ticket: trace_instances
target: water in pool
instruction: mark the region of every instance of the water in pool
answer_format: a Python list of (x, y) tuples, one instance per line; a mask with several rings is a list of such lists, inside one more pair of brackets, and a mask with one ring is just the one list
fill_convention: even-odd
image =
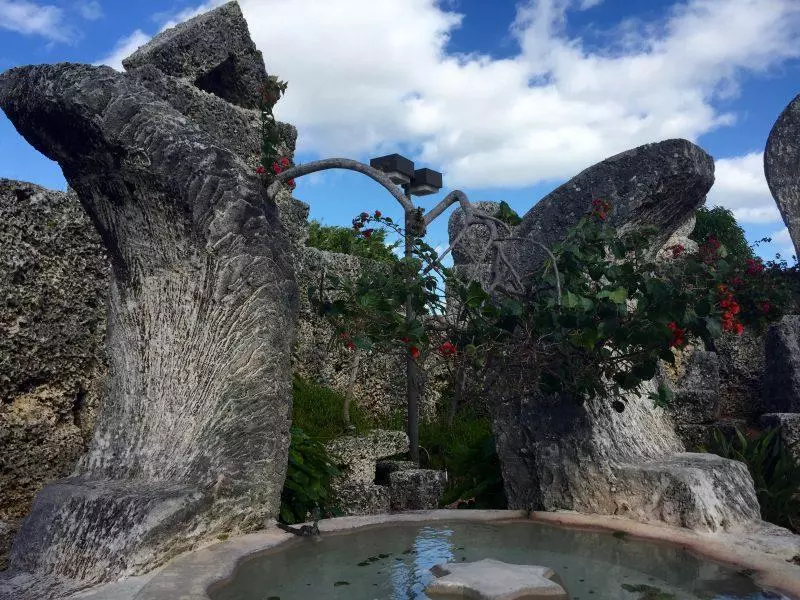
[(510, 563), (549, 566), (561, 577), (570, 598), (577, 600), (758, 600), (786, 598), (781, 595), (761, 590), (747, 574), (697, 558), (675, 546), (634, 540), (618, 534), (578, 531), (535, 523), (479, 524), (457, 522), (451, 524), (391, 525), (357, 531), (349, 534), (324, 535), (321, 541), (299, 540), (291, 547), (248, 560), (238, 569), (234, 579), (210, 592), (213, 600), (421, 600), (428, 598), (422, 590), (435, 578), (428, 570), (435, 564), (446, 562), (467, 562), (490, 558)]

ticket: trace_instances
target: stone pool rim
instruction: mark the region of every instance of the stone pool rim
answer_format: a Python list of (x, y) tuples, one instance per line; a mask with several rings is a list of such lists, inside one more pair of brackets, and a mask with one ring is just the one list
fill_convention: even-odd
[[(733, 537), (724, 542), (725, 535), (704, 534), (663, 524), (643, 523), (615, 516), (581, 514), (569, 511), (545, 512), (531, 512), (520, 510), (484, 510), (439, 509), (388, 514), (341, 517), (319, 521), (320, 533), (344, 534), (388, 524), (411, 524), (446, 521), (511, 523), (516, 522), (529, 522), (553, 525), (574, 529), (609, 532), (622, 531), (632, 538), (676, 545), (701, 558), (738, 570), (751, 570), (753, 580), (764, 589), (800, 599), (800, 568), (780, 556), (763, 553), (733, 543)], [(211, 600), (209, 593), (232, 580), (241, 564), (262, 555), (285, 549), (301, 541), (295, 536), (273, 527), (208, 545), (177, 557), (167, 564), (134, 595), (134, 600)]]

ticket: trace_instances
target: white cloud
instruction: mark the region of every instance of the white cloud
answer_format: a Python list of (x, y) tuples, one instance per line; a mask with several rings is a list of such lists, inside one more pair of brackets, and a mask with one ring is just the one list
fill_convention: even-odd
[(763, 152), (755, 152), (742, 156), (715, 160), (715, 182), (708, 196), (708, 205), (724, 207), (731, 210), (739, 223), (770, 223), (781, 222), (781, 215), (771, 194), (764, 174), (763, 159)]
[(82, 0), (76, 4), (81, 15), (84, 19), (92, 21), (100, 19), (104, 16), (100, 3), (96, 0)]
[(597, 6), (603, 2), (603, 0), (581, 0), (579, 10), (587, 10), (596, 6)]
[(96, 66), (103, 65), (109, 66), (119, 71), (124, 71), (122, 64), (122, 60), (128, 57), (141, 46), (147, 43), (152, 37), (138, 29), (128, 36), (119, 40), (112, 51), (108, 55), (92, 64)]
[[(529, 0), (518, 5), (516, 19), (509, 29), (519, 45), (519, 54), (502, 60), (476, 54), (455, 56), (446, 54), (447, 41), (464, 17), (437, 0), (331, 0), (321, 3), (316, 0), (239, 0), (253, 39), (264, 55), (268, 71), (289, 82), (287, 94), (275, 108), (276, 116), (299, 127), (298, 149), (326, 156), (360, 156), (388, 151), (403, 143), (422, 150), (415, 160), (445, 173), (447, 187), (522, 187), (570, 177), (586, 167), (613, 154), (641, 144), (680, 136), (694, 141), (716, 128), (735, 124), (735, 115), (717, 110), (714, 100), (735, 95), (743, 72), (762, 72), (800, 54), (800, 3), (795, 0), (692, 0), (676, 5), (661, 22), (630, 18), (619, 24), (625, 32), (624, 44), (597, 50), (586, 49), (581, 39), (568, 38), (564, 26), (572, 11), (593, 3), (579, 0)], [(769, 220), (769, 209), (745, 204), (736, 207), (746, 219)], [(222, 4), (216, 0), (183, 12), (164, 25), (171, 25)], [(722, 176), (717, 190), (736, 195)]]
[(72, 42), (77, 35), (76, 30), (64, 23), (64, 14), (61, 8), (55, 6), (38, 4), (25, 0), (0, 0), (0, 27), (25, 35), (38, 35), (46, 38), (52, 42)]

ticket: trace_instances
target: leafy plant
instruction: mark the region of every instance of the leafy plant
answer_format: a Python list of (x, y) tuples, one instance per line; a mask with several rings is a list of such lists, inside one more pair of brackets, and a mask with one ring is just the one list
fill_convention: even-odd
[[(301, 376), (295, 375), (292, 382), (293, 398), (293, 424), (301, 429), (314, 439), (323, 443), (347, 433), (342, 418), (342, 408), (346, 398), (341, 394), (325, 386), (304, 380)], [(352, 405), (350, 409), (351, 424), (356, 428), (356, 432), (364, 432), (376, 426), (357, 405)]]
[(724, 207), (716, 207), (712, 208), (700, 207), (696, 212), (696, 222), (695, 227), (689, 237), (700, 244), (706, 243), (710, 237), (716, 238), (727, 250), (730, 256), (743, 259), (755, 258), (755, 253), (748, 243), (743, 230), (738, 224), (732, 212)]
[(373, 234), (367, 238), (354, 232), (351, 228), (323, 225), (317, 221), (312, 220), (309, 225), (309, 237), (305, 245), (323, 250), (347, 254), (378, 261), (392, 263), (400, 261), (393, 251), (400, 243), (387, 244), (385, 231), (381, 229), (374, 230)]
[(746, 464), (754, 482), (761, 511), (762, 519), (791, 529), (796, 532), (800, 532), (800, 466), (780, 442), (777, 429), (767, 430), (753, 439), (748, 438), (737, 427), (733, 435), (729, 440), (719, 428), (713, 432), (709, 452)]
[(323, 514), (338, 514), (338, 510), (330, 501), (330, 487), (331, 479), (340, 473), (327, 454), (323, 445), (310, 437), (298, 427), (292, 427), (287, 473), (281, 496), (280, 521), (289, 524), (304, 522), (311, 511), (318, 510)]

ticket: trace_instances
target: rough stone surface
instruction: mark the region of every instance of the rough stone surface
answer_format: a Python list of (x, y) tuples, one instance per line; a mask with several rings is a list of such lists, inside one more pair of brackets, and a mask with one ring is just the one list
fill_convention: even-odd
[(776, 202), (794, 245), (796, 255), (800, 255), (800, 95), (797, 95), (779, 116), (768, 137), (764, 155), (764, 171), (771, 192)]
[(764, 411), (762, 386), (765, 367), (765, 332), (760, 333), (751, 329), (747, 329), (740, 335), (729, 333), (724, 334), (714, 342), (719, 361), (720, 381), (720, 416), (728, 418), (735, 417), (753, 420)]
[(167, 75), (186, 80), (199, 89), (218, 95), (230, 103), (248, 108), (258, 108), (258, 87), (263, 83), (265, 71), (263, 57), (251, 40), (245, 19), (237, 2), (230, 2), (214, 10), (197, 16), (162, 32), (121, 62), (127, 71), (143, 65), (152, 65)]
[(105, 372), (103, 343), (106, 327), (106, 291), (110, 272), (99, 237), (75, 195), (45, 189), (29, 183), (0, 179), (0, 449), (0, 570), (4, 565), (18, 521), (28, 513), (34, 496), (44, 484), (70, 473), (90, 437)]
[(779, 322), (771, 325), (767, 332), (765, 340), (765, 367), (763, 389), (764, 410), (768, 412), (800, 412), (800, 315), (786, 315)]
[[(631, 396), (626, 399), (624, 412), (618, 413), (605, 401), (577, 401), (571, 398), (513, 391), (500, 378), (492, 391), (493, 424), (509, 508), (548, 510), (564, 509), (597, 514), (623, 515), (642, 521), (659, 521), (706, 531), (714, 531), (740, 525), (758, 517), (758, 506), (749, 474), (736, 463), (723, 459), (707, 461), (700, 455), (687, 455), (667, 413), (655, 407), (647, 395), (656, 389), (653, 381), (646, 385), (642, 396)], [(715, 491), (721, 477), (731, 495), (718, 495)]]
[(769, 413), (762, 416), (759, 423), (766, 428), (777, 428), (779, 431), (780, 442), (799, 463), (800, 461), (800, 413)]
[(390, 489), (386, 486), (369, 483), (333, 482), (332, 487), (333, 497), (345, 516), (372, 515), (388, 513), (391, 507), (390, 502)]
[(709, 432), (719, 417), (719, 362), (717, 353), (696, 349), (689, 355), (683, 374), (674, 386), (674, 397), (668, 409), (675, 423), (677, 433), (687, 448), (694, 449), (707, 444)]
[[(691, 142), (681, 139), (673, 139), (638, 147), (613, 156), (586, 169), (536, 203), (523, 217), (522, 221), (515, 229), (515, 237), (532, 239), (551, 247), (561, 241), (566, 233), (590, 208), (591, 201), (596, 198), (604, 199), (613, 205), (609, 215), (609, 223), (623, 230), (644, 225), (655, 225), (660, 233), (653, 241), (654, 249), (660, 248), (703, 202), (714, 181), (714, 163), (712, 157)], [(522, 242), (512, 246), (517, 249), (514, 260), (522, 277), (535, 274), (544, 254), (538, 247)]]
[(395, 460), (381, 460), (376, 463), (376, 473), (375, 482), (382, 485), (389, 485), (390, 481), (389, 478), (390, 474), (399, 471), (419, 468), (413, 461)]
[[(18, 67), (0, 75), (0, 106), (25, 140), (58, 164), (95, 225), (112, 261), (107, 342), (110, 363), (107, 393), (89, 450), (77, 467), (81, 490), (71, 480), (48, 487), (33, 504), (37, 520), (57, 519), (72, 536), (46, 534), (25, 522), (10, 556), (12, 571), (35, 565), (37, 577), (64, 578), (79, 572), (84, 584), (139, 573), (158, 564), (173, 548), (225, 531), (246, 531), (259, 527), (276, 512), (286, 465), (291, 405), (290, 362), (297, 310), (297, 292), (288, 237), (274, 204), (264, 202), (264, 185), (237, 153), (151, 91), (133, 74), (121, 74), (109, 68), (63, 63), (59, 65)], [(241, 38), (219, 37), (214, 18), (230, 20), (233, 8), (229, 5), (191, 23), (196, 33), (178, 36), (175, 40), (207, 40), (205, 27), (215, 31), (215, 44), (224, 49), (223, 62), (236, 55)], [(94, 494), (83, 493), (103, 481), (104, 505), (114, 510), (98, 510)], [(126, 533), (113, 529), (120, 514), (143, 528)], [(251, 89), (248, 72), (235, 70), (243, 89)], [(15, 597), (44, 597), (32, 588)], [(243, 18), (237, 29), (249, 40)], [(57, 505), (48, 499), (69, 498)]]
[(696, 215), (692, 212), (683, 224), (678, 227), (664, 244), (662, 248), (656, 253), (656, 261), (666, 261), (675, 259), (676, 255), (673, 250), (674, 246), (678, 245), (683, 246), (684, 250), (678, 256), (692, 255), (697, 253), (699, 249), (698, 243), (691, 239), (689, 237), (694, 230), (696, 223)]
[(681, 453), (662, 459), (642, 463), (613, 466), (618, 479), (616, 497), (617, 507), (614, 514), (634, 518), (641, 521), (658, 521), (699, 531), (736, 530), (748, 523), (760, 520), (760, 512), (751, 476), (743, 463), (704, 453)]
[(331, 457), (346, 467), (346, 472), (342, 475), (341, 480), (348, 483), (369, 484), (374, 483), (376, 476), (376, 464), (378, 459), (386, 458), (409, 451), (409, 442), (407, 434), (401, 431), (374, 430), (362, 436), (347, 436), (335, 439), (325, 444), (326, 449)]
[(425, 593), (430, 596), (451, 598), (455, 597), (472, 598), (480, 600), (568, 600), (569, 596), (560, 583), (554, 580), (556, 576), (554, 570), (548, 567), (511, 564), (491, 559), (485, 559), (469, 563), (444, 563), (433, 567), (431, 571), (437, 578), (425, 588)]
[[(490, 231), (485, 225), (473, 225), (464, 235), (459, 243), (452, 249), (453, 262), (460, 264), (467, 264), (478, 263), (490, 238)], [(464, 213), (460, 207), (456, 207), (451, 214), (448, 221), (448, 236), (451, 244), (464, 227)], [(499, 214), (500, 202), (482, 201), (472, 203), (474, 208), (485, 212), (495, 217)]]
[(420, 510), (429, 510), (438, 508), (446, 483), (446, 473), (442, 471), (423, 469), (405, 469), (392, 472), (389, 476), (390, 485), (391, 507), (393, 511)]

